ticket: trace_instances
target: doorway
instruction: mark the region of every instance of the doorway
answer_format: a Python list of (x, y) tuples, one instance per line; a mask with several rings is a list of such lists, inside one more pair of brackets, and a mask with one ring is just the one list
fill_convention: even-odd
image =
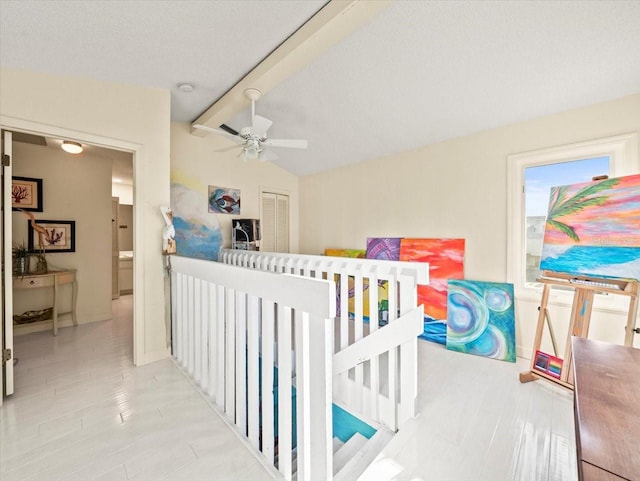
[[(60, 139), (72, 139), (90, 148), (103, 149), (112, 149), (118, 152), (126, 152), (131, 160), (131, 171), (135, 170), (136, 160), (140, 155), (140, 146), (117, 140), (108, 138), (30, 122), (25, 122), (15, 119), (15, 124), (7, 122), (7, 118), (3, 118), (2, 129), (17, 133), (21, 135), (48, 137)], [(138, 314), (141, 308), (141, 299), (133, 298), (133, 361), (135, 365), (142, 358), (143, 348), (141, 342), (143, 338), (143, 321)], [(13, 296), (11, 292), (11, 299), (3, 298), (3, 305), (4, 321), (12, 318)], [(6, 243), (10, 246), (14, 239), (11, 227), (3, 232), (3, 240), (6, 253)], [(132, 183), (131, 188), (132, 198), (136, 183), (141, 181), (141, 176), (132, 176)], [(68, 188), (73, 189), (74, 172), (70, 172), (68, 176)], [(139, 279), (137, 284), (142, 287), (143, 279)], [(90, 199), (85, 198), (84, 203), (90, 205)], [(87, 322), (103, 319), (87, 319)], [(12, 289), (4, 288), (5, 294)], [(5, 307), (9, 307), (12, 312), (8, 313)], [(108, 316), (102, 318), (106, 319), (110, 317), (110, 306)], [(82, 199), (76, 199), (77, 202), (82, 203)], [(6, 214), (11, 215), (10, 208)], [(111, 283), (110, 275), (107, 283)], [(87, 225), (81, 227), (86, 230)], [(52, 267), (56, 267), (55, 260)], [(48, 192), (45, 186), (44, 193)], [(10, 270), (10, 265), (5, 264)], [(140, 268), (135, 270), (140, 273)], [(12, 277), (9, 271), (9, 279)], [(110, 300), (110, 288), (109, 290), (109, 302)]]

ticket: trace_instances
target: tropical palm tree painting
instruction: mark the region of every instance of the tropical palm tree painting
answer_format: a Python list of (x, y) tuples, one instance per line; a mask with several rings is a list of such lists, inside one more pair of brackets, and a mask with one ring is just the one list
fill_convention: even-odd
[(630, 176), (552, 188), (545, 230), (540, 268), (547, 271), (603, 277), (640, 279), (640, 175)]

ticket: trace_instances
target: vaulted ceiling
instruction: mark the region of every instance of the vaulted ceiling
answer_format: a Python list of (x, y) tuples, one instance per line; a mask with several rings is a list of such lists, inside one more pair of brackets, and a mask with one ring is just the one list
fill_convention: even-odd
[[(275, 123), (269, 132), (271, 137), (309, 139), (308, 150), (278, 148), (276, 164), (300, 176), (409, 150), (435, 142), (640, 92), (640, 1), (459, 1), (329, 2), (313, 0), (155, 1), (0, 1), (0, 66), (171, 89), (172, 120), (192, 122), (228, 97), (241, 95), (239, 87), (283, 45), (288, 45), (305, 24), (321, 26), (304, 44), (320, 39), (325, 47), (304, 54), (306, 61), (292, 69), (293, 54), (281, 54), (277, 67), (289, 70), (267, 87), (255, 110)], [(237, 130), (249, 123), (249, 109), (236, 99), (236, 106), (215, 119)], [(177, 85), (186, 81), (195, 87), (192, 93), (181, 92)], [(340, 12), (333, 21), (320, 19), (329, 9)], [(349, 16), (356, 17), (346, 29), (337, 24)], [(338, 32), (324, 39), (323, 25)]]

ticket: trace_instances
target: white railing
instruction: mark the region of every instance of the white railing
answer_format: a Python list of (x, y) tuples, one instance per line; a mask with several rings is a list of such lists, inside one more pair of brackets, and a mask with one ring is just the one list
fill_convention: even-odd
[(172, 349), (175, 359), (254, 447), (264, 455), (268, 463), (277, 468), (286, 480), (292, 479), (293, 470), (292, 373), (295, 373), (297, 458), (297, 480), (331, 480), (333, 475), (332, 440), (332, 352), (333, 318), (335, 314), (335, 282), (239, 268), (215, 262), (171, 256), (172, 305)]
[[(220, 262), (260, 270), (299, 275), (321, 279), (337, 279), (339, 286), (339, 314), (335, 320), (334, 347), (334, 400), (352, 412), (360, 414), (365, 419), (385, 425), (395, 432), (404, 421), (416, 416), (417, 382), (417, 337), (423, 330), (422, 306), (417, 307), (417, 284), (428, 284), (428, 263), (382, 261), (363, 259), (222, 249), (219, 255)], [(377, 321), (384, 314), (379, 308), (378, 283), (386, 286), (388, 324), (381, 327)], [(368, 300), (368, 318), (375, 322), (366, 322), (365, 300)]]

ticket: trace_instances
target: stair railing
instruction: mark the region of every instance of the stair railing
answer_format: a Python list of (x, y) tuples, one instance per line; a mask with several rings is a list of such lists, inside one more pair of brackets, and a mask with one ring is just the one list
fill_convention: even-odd
[[(209, 261), (171, 256), (172, 352), (176, 361), (215, 405), (248, 441), (254, 449), (261, 452), (266, 459), (265, 463), (278, 470), (286, 480), (291, 480), (294, 472), (293, 449), (297, 450), (297, 480), (329, 480), (333, 477), (332, 432), (333, 320), (336, 309), (335, 283), (331, 280), (313, 279), (237, 267)], [(295, 374), (295, 430), (293, 418), (294, 408), (292, 397)]]
[[(419, 284), (428, 284), (428, 263), (384, 261), (378, 260), (222, 249), (218, 260), (227, 264), (260, 270), (291, 274), (321, 279), (335, 279), (339, 287), (337, 299), (338, 311), (334, 326), (334, 402), (372, 422), (383, 424), (395, 432), (402, 423), (416, 415), (417, 385), (417, 337), (423, 330), (422, 308), (417, 306), (417, 289)], [(389, 307), (381, 308), (379, 290), (386, 299)]]

